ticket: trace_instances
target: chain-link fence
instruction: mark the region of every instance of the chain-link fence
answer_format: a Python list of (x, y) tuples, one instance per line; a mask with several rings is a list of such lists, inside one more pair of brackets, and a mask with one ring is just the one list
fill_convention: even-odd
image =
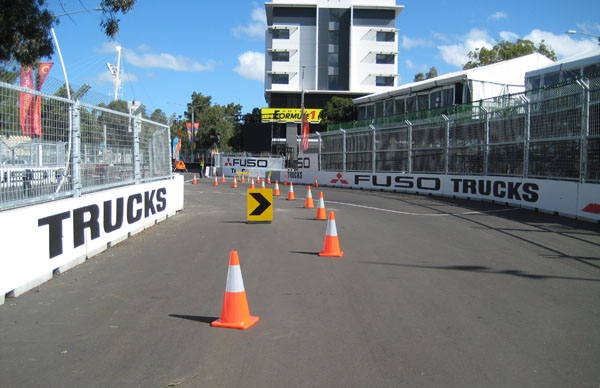
[(321, 169), (331, 171), (358, 171), (424, 173), (472, 175), (492, 175), (600, 182), (600, 76), (566, 83), (555, 87), (502, 96), (480, 101), (478, 105), (463, 106), (441, 115), (438, 111), (416, 116), (394, 116), (394, 119), (354, 122), (323, 134), (311, 135), (313, 139), (319, 142)]
[(127, 114), (95, 105), (67, 99), (58, 95), (51, 95), (0, 81), (0, 210), (73, 196), (117, 186), (144, 182), (171, 176), (170, 135), (168, 126), (141, 118), (141, 114)]

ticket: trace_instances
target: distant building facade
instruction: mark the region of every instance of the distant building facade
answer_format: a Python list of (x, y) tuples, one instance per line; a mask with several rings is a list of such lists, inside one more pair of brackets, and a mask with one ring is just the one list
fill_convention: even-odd
[(538, 69), (526, 72), (526, 84), (527, 90), (532, 90), (556, 85), (563, 82), (567, 82), (577, 78), (587, 78), (591, 76), (600, 74), (600, 49), (589, 51), (573, 57), (568, 58), (549, 64)]

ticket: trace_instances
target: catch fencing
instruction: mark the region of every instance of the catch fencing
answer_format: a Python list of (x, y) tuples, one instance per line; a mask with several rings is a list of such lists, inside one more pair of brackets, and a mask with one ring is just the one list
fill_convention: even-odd
[(0, 210), (69, 197), (77, 197), (83, 194), (120, 186), (146, 182), (172, 177), (169, 127), (143, 118), (142, 114), (124, 113), (99, 106), (44, 93), (0, 81)]
[(488, 175), (565, 180), (600, 183), (600, 76), (575, 81), (553, 87), (482, 100), (478, 105), (455, 107), (453, 113), (421, 112), (417, 115), (402, 115), (344, 124), (337, 130), (310, 136), (319, 141), (305, 153), (318, 153), (320, 169), (328, 171), (396, 172), (468, 175)]

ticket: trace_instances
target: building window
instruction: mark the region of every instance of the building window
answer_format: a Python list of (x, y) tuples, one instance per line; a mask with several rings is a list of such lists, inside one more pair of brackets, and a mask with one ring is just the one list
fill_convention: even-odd
[(394, 77), (384, 76), (376, 76), (376, 86), (394, 86)]
[(272, 61), (275, 62), (289, 62), (289, 52), (272, 52)]
[(276, 29), (272, 30), (272, 35), (273, 39), (289, 39), (290, 35), (290, 30), (288, 29)]
[(376, 118), (383, 117), (384, 115), (383, 106), (383, 102), (381, 101), (375, 103), (375, 116)]
[(272, 74), (272, 83), (275, 84), (289, 84), (289, 75), (287, 74)]
[(394, 42), (395, 40), (395, 32), (387, 31), (377, 31), (376, 36), (376, 41), (381, 42)]
[[(339, 76), (337, 75), (328, 75), (328, 89), (331, 90), (337, 90), (338, 88), (339, 80)], [(332, 70), (331, 67), (330, 70)]]
[(415, 112), (417, 111), (416, 96), (413, 96), (406, 99), (406, 112), (409, 113)]
[(446, 88), (448, 89), (443, 89), (442, 93), (442, 97), (443, 101), (442, 102), (444, 107), (450, 107), (454, 105), (454, 89), (452, 88)]
[(395, 56), (392, 54), (376, 54), (376, 64), (394, 64), (395, 60)]
[(384, 103), (384, 116), (388, 117), (394, 115), (394, 100), (385, 100)]
[(541, 80), (541, 76), (536, 76), (527, 79), (527, 89), (530, 90), (535, 90), (540, 88)]
[(430, 94), (429, 98), (430, 100), (429, 105), (431, 109), (438, 108), (442, 107), (442, 95), (441, 91), (435, 91)]
[(372, 104), (367, 106), (367, 118), (370, 119), (375, 117), (374, 112), (374, 105)]
[(405, 99), (397, 99), (395, 102), (395, 115), (407, 113), (406, 112), (405, 103)]
[(429, 109), (429, 96), (427, 95), (418, 95), (417, 98), (418, 107), (417, 108), (418, 111), (421, 111)]
[(544, 87), (551, 86), (555, 85), (559, 83), (559, 72), (555, 72), (553, 73), (545, 74), (544, 77)]

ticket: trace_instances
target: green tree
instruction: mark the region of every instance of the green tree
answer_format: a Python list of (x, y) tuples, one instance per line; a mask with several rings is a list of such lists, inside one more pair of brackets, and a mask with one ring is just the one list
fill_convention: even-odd
[[(32, 65), (42, 57), (50, 57), (54, 52), (54, 47), (51, 37), (51, 29), (58, 21), (47, 9), (46, 0), (0, 0), (0, 61), (16, 60), (24, 65)], [(117, 16), (119, 12), (124, 14), (131, 10), (136, 0), (101, 0), (102, 16), (100, 25), (107, 36), (111, 38), (115, 37), (119, 29)]]
[(152, 120), (152, 121), (164, 124), (167, 124), (167, 118), (165, 113), (160, 109), (156, 109), (150, 116), (150, 120)]
[(421, 72), (414, 75), (413, 83), (414, 82), (423, 81), (425, 78), (424, 74)]
[(429, 71), (425, 75), (425, 79), (429, 79), (434, 78), (438, 76), (438, 72), (436, 68), (435, 67), (431, 67)]
[(490, 49), (483, 47), (468, 53), (469, 61), (463, 65), (463, 69), (470, 69), (495, 63), (537, 52), (545, 56), (554, 61), (557, 60), (556, 54), (549, 45), (542, 40), (536, 47), (535, 43), (529, 40), (518, 39), (516, 43), (508, 41), (499, 41)]
[(326, 125), (335, 123), (355, 121), (357, 118), (357, 110), (351, 98), (340, 97), (334, 96), (329, 102), (328, 101), (319, 116), (322, 123)]

